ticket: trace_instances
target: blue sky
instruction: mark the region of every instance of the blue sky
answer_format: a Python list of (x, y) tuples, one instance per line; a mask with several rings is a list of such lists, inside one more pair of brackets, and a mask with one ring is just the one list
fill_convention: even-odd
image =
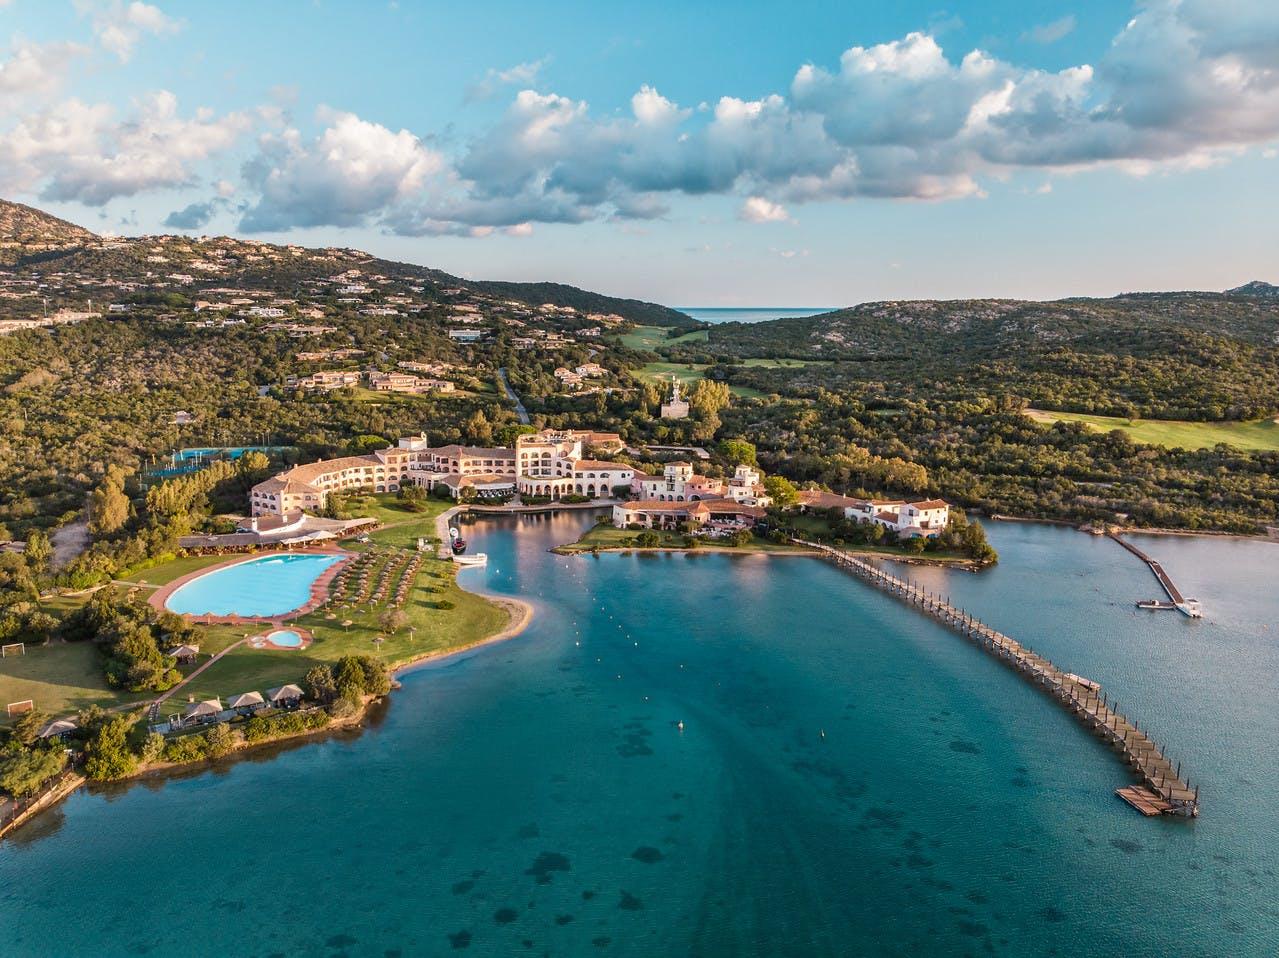
[(0, 0), (0, 160), (0, 195), (40, 206), (101, 231), (227, 233), (278, 242), (352, 246), (474, 277), (559, 281), (679, 305), (835, 305), (885, 298), (1109, 294), (1133, 289), (1220, 288), (1275, 275), (1279, 188), (1279, 8), (1270, 0), (1149, 0), (1139, 3), (744, 3), (707, 5), (570, 3), (449, 5), (412, 2), (143, 3), (126, 0)]

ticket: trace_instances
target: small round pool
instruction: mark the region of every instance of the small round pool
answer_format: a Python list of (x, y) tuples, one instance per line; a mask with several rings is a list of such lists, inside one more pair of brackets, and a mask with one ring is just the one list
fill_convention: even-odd
[(278, 647), (287, 648), (300, 648), (303, 642), (301, 635), (297, 632), (293, 630), (277, 630), (270, 633), (266, 636), (268, 642)]

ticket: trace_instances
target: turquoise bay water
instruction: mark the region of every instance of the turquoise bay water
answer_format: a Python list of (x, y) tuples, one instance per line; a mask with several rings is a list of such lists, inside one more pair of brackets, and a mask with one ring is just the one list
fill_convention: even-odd
[(1054, 527), (990, 524), (1004, 563), (983, 575), (914, 568), (908, 571), (1056, 660), (1100, 681), (1202, 781), (1203, 817), (1193, 822), (1142, 819), (1112, 795), (1128, 778), (1116, 759), (1039, 692), (961, 639), (816, 559), (671, 555), (558, 557), (543, 550), (575, 536), (586, 518), (568, 515), (473, 523), (466, 533), (490, 564), (460, 572), (467, 583), (534, 601), (538, 614), (523, 637), (407, 674), (389, 706), (363, 733), (287, 747), (180, 776), (79, 793), (0, 847), (0, 954), (617, 955), (1271, 955), (1279, 938), (1279, 766), (1277, 545), (1147, 536), (1140, 541), (1209, 612), (1204, 622), (1132, 607), (1157, 588), (1147, 569), (1113, 543)]
[(676, 307), (681, 311), (700, 322), (715, 323), (733, 322), (752, 323), (787, 318), (801, 318), (828, 312), (838, 307), (801, 308), (733, 307)]
[(269, 616), (281, 615), (303, 606), (310, 598), (312, 585), (324, 570), (343, 559), (339, 556), (299, 554), (268, 556), (208, 572), (180, 587), (164, 602), (167, 608), (178, 613), (195, 615), (212, 614), (218, 615)]

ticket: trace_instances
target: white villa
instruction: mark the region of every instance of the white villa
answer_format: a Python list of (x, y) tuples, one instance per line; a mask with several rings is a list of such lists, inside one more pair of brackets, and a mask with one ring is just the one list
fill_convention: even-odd
[(730, 499), (718, 498), (692, 502), (637, 500), (616, 504), (613, 508), (613, 523), (618, 529), (637, 526), (650, 529), (675, 529), (685, 523), (695, 530), (720, 530), (749, 529), (766, 514), (763, 507), (741, 503)]
[(937, 499), (908, 502), (901, 500), (864, 500), (816, 490), (804, 490), (799, 493), (799, 507), (810, 511), (836, 508), (841, 510), (845, 518), (863, 523), (876, 523), (904, 537), (934, 537), (946, 528), (949, 520), (949, 504), (943, 500)]
[(397, 445), (365, 455), (343, 457), (294, 467), (254, 486), (250, 494), (252, 516), (289, 516), (299, 512), (314, 512), (324, 508), (330, 492), (359, 489), (391, 493), (410, 483), (430, 489), (442, 484), (455, 499), (469, 486), (479, 495), (520, 493), (557, 499), (569, 494), (595, 498), (611, 497), (616, 486), (629, 488), (636, 473), (631, 466), (584, 457), (589, 446), (617, 450), (623, 445), (617, 434), (570, 430), (549, 430), (517, 438), (516, 447), (429, 446), (425, 434), (400, 439)]
[(727, 480), (714, 479), (695, 473), (691, 463), (684, 461), (666, 463), (662, 476), (636, 475), (633, 487), (640, 499), (655, 501), (691, 502), (704, 500), (725, 499), (753, 506), (767, 507), (772, 501), (764, 489), (759, 471), (745, 465), (737, 466), (732, 477)]

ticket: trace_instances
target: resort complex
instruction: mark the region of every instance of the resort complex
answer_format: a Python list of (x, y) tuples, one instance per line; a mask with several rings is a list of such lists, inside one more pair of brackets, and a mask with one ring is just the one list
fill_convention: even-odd
[(618, 434), (570, 430), (545, 430), (518, 438), (515, 447), (430, 446), (425, 435), (402, 438), (397, 445), (365, 455), (343, 457), (294, 467), (253, 487), (250, 494), (252, 515), (287, 516), (299, 511), (313, 512), (324, 508), (329, 493), (360, 489), (392, 493), (409, 484), (432, 490), (442, 486), (455, 499), (470, 496), (506, 498), (514, 494), (557, 500), (570, 496), (605, 498), (630, 488), (636, 472), (631, 466), (587, 457), (588, 450), (617, 451), (622, 445)]

